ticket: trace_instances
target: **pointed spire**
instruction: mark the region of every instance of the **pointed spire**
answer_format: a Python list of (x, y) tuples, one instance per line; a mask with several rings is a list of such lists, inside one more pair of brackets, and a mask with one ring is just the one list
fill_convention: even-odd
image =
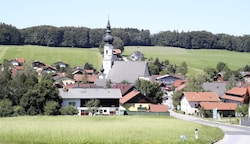
[(103, 39), (105, 43), (107, 43), (112, 44), (114, 40), (114, 39), (111, 34), (111, 28), (109, 18), (108, 20), (107, 27), (105, 37), (104, 35), (104, 39)]

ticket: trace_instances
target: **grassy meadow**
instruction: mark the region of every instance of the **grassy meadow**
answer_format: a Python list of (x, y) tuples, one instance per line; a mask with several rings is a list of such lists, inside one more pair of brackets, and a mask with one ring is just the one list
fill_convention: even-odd
[[(187, 139), (186, 138), (185, 144), (196, 144), (208, 144), (223, 138), (224, 134), (219, 128), (207, 126), (186, 121), (179, 120), (171, 117), (161, 116), (111, 116), (109, 117), (103, 116), (85, 117), (73, 116), (25, 116), (19, 117), (0, 118), (0, 143), (7, 144), (47, 144), (73, 144), (77, 143), (86, 144), (174, 144), (183, 143), (180, 139), (180, 135), (185, 135)], [(199, 129), (199, 139), (195, 141), (194, 134), (195, 127)]]
[[(127, 56), (133, 52), (139, 50), (144, 54), (146, 58), (154, 58), (158, 57), (162, 61), (168, 59), (171, 64), (175, 64), (180, 65), (185, 61), (188, 66), (188, 74), (192, 74), (203, 71), (206, 67), (215, 68), (218, 62), (225, 62), (232, 70), (236, 70), (246, 65), (246, 64), (250, 65), (250, 53), (245, 53), (235, 52), (223, 50), (201, 49), (196, 50), (194, 49), (186, 49), (170, 47), (150, 46), (129, 46), (125, 48), (123, 55)], [(34, 46), (30, 45), (20, 46), (5, 46), (1, 45), (0, 48), (0, 63), (2, 63), (4, 59), (12, 59), (17, 57), (21, 57), (25, 58), (27, 62), (37, 60), (43, 61), (47, 64), (52, 64), (58, 61), (62, 61), (67, 63), (71, 65), (71, 67), (83, 65), (87, 62), (92, 64), (99, 70), (102, 64), (102, 56), (97, 48), (61, 48), (41, 46)]]
[(146, 58), (154, 58), (158, 57), (160, 61), (167, 59), (169, 60), (171, 64), (175, 64), (180, 65), (185, 61), (187, 63), (188, 67), (188, 74), (191, 74), (202, 71), (206, 68), (210, 67), (211, 68), (215, 68), (219, 61), (220, 62), (224, 62), (228, 65), (230, 69), (235, 70), (244, 66), (247, 64), (250, 65), (250, 53), (245, 53), (235, 52), (223, 50), (201, 49), (196, 50), (194, 49), (188, 49), (169, 47), (160, 47), (156, 46), (148, 47), (142, 46), (136, 47), (138, 46), (134, 46), (132, 47), (125, 47), (124, 55), (129, 55), (133, 52), (138, 50), (139, 51), (143, 53)]
[(53, 65), (54, 63), (58, 61), (62, 61), (68, 63), (71, 67), (78, 66), (82, 66), (87, 62), (94, 65), (97, 69), (98, 71), (101, 67), (102, 63), (101, 64), (102, 58), (102, 57), (98, 49), (96, 48), (64, 48), (40, 46), (27, 45), (23, 46), (2, 46), (4, 45), (0, 46), (0, 63), (2, 63), (4, 59), (9, 59), (20, 58), (25, 58), (26, 62), (29, 62), (37, 60), (41, 61), (47, 64)]

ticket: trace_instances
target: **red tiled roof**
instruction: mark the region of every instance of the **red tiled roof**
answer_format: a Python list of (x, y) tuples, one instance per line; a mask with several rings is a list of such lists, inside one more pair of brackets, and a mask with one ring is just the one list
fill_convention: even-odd
[(212, 110), (213, 108), (217, 108), (219, 110), (235, 110), (237, 108), (237, 104), (233, 103), (227, 103), (217, 102), (219, 103), (215, 102), (200, 102), (201, 107), (202, 107), (206, 110)]
[(228, 94), (232, 94), (242, 96), (246, 94), (247, 90), (247, 88), (241, 87), (235, 87), (225, 92)]
[(98, 80), (98, 75), (88, 75), (87, 78), (88, 83), (89, 82), (94, 82), (97, 78)]
[(94, 70), (85, 70), (85, 72), (89, 74), (93, 74), (94, 72)]
[(168, 112), (168, 106), (164, 105), (156, 104), (150, 104), (150, 112)]
[(78, 81), (82, 81), (84, 76), (83, 74), (75, 74), (73, 78), (74, 80), (80, 82)]
[(134, 86), (127, 84), (116, 84), (111, 87), (113, 88), (119, 88), (121, 91), (122, 96), (124, 94), (130, 89)]
[(176, 88), (186, 83), (188, 81), (186, 80), (176, 80), (173, 85), (174, 85), (175, 89)]
[(215, 92), (183, 92), (184, 95), (189, 102), (193, 101), (198, 102), (206, 101), (207, 102), (220, 102), (220, 99), (219, 98)]
[(244, 97), (240, 97), (228, 95), (224, 94), (221, 98), (235, 101), (242, 102), (244, 101)]
[(18, 63), (22, 63), (20, 64), (25, 63), (25, 59), (23, 58), (17, 58), (15, 59)]
[(121, 54), (121, 50), (119, 49), (113, 49), (114, 54)]
[(178, 91), (184, 89), (186, 86), (186, 84), (184, 84), (180, 85), (180, 86), (175, 89), (178, 90)]
[(132, 91), (120, 99), (120, 103), (123, 104), (130, 100), (131, 99), (136, 96), (141, 92), (138, 91)]

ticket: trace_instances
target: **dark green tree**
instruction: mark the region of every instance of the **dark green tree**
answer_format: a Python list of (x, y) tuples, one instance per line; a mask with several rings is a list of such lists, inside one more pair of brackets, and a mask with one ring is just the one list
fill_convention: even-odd
[(0, 99), (0, 117), (12, 116), (11, 115), (13, 114), (14, 110), (13, 109), (12, 102), (10, 100), (6, 99), (2, 99), (1, 101)]
[(216, 67), (217, 71), (219, 72), (223, 71), (224, 68), (227, 67), (226, 63), (222, 62), (219, 62)]
[(150, 81), (144, 80), (140, 80), (138, 79), (135, 84), (136, 89), (146, 96), (150, 98), (154, 103), (162, 103), (163, 91), (161, 89), (160, 85), (157, 83), (156, 82), (152, 83)]

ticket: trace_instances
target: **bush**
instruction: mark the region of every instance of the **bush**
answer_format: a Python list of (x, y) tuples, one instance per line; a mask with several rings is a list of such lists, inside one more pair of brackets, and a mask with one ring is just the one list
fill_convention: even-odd
[(8, 99), (2, 99), (4, 100), (0, 100), (0, 117), (12, 116), (11, 115), (13, 114), (14, 110), (13, 109), (12, 102)]
[(19, 106), (14, 106), (14, 116), (25, 115), (25, 111), (23, 107)]
[(69, 105), (71, 106), (66, 106), (61, 108), (60, 111), (61, 115), (74, 115), (78, 114), (78, 109), (76, 107)]
[(58, 115), (59, 114), (59, 110), (60, 106), (59, 106), (58, 102), (54, 101), (50, 101), (46, 102), (46, 103), (44, 107), (44, 114), (47, 115)]

